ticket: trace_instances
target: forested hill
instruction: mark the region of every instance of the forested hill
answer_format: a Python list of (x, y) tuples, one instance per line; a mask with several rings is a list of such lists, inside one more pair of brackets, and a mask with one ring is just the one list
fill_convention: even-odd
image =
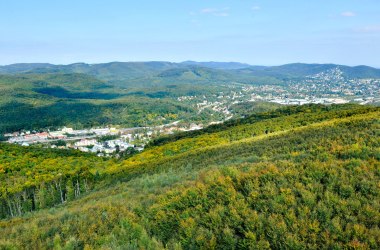
[(130, 249), (246, 249), (250, 248), (265, 249), (380, 249), (380, 108), (352, 105), (306, 105), (295, 107), (291, 106), (208, 128), (199, 132), (169, 137), (154, 143), (145, 151), (122, 161), (103, 159), (79, 153), (39, 149), (28, 150), (24, 148), (0, 143), (0, 218), (0, 249), (90, 249), (94, 248), (113, 249), (123, 248)]
[(0, 66), (0, 74), (41, 73), (80, 73), (93, 76), (103, 80), (125, 80), (140, 79), (140, 81), (147, 78), (155, 77), (168, 70), (188, 70), (194, 68), (200, 68), (204, 70), (216, 70), (216, 75), (225, 75), (227, 72), (230, 81), (237, 80), (252, 80), (252, 76), (259, 77), (272, 77), (280, 79), (287, 77), (303, 77), (316, 74), (337, 68), (341, 69), (346, 77), (355, 78), (380, 78), (380, 69), (362, 65), (353, 67), (343, 65), (329, 64), (314, 64), (296, 63), (277, 66), (254, 66), (247, 64), (232, 62), (203, 62), (187, 61), (180, 63), (154, 61), (152, 62), (115, 62), (95, 64), (77, 63), (66, 65), (57, 65), (45, 63), (24, 63)]

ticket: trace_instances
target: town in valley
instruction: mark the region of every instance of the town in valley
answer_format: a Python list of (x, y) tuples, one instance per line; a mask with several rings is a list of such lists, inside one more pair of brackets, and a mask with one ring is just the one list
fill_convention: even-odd
[(334, 104), (356, 103), (364, 105), (380, 103), (380, 79), (351, 79), (343, 76), (342, 70), (337, 68), (306, 77), (297, 81), (289, 80), (284, 84), (245, 84), (233, 82), (229, 84), (220, 84), (219, 91), (200, 95), (189, 95), (172, 98), (176, 101), (194, 107), (198, 114), (207, 111), (211, 118), (202, 122), (196, 121), (176, 121), (163, 125), (147, 127), (123, 128), (119, 126), (108, 126), (83, 129), (78, 129), (67, 127), (54, 131), (42, 128), (37, 131), (26, 130), (4, 134), (3, 137), (10, 143), (26, 146), (37, 144), (47, 147), (62, 149), (75, 149), (84, 152), (93, 153), (101, 157), (106, 156), (119, 156), (124, 153), (130, 153), (142, 151), (151, 140), (160, 136), (185, 131), (199, 130), (209, 125), (221, 123), (233, 118), (239, 118), (235, 109), (236, 105), (243, 103), (265, 102), (281, 105), (300, 105), (312, 103), (329, 105)]
[(4, 134), (4, 137), (8, 138), (7, 142), (24, 146), (29, 146), (35, 144), (44, 145), (47, 147), (61, 149), (75, 149), (84, 152), (93, 153), (100, 157), (107, 157), (111, 156), (120, 157), (122, 153), (130, 154), (137, 152), (141, 152), (148, 143), (153, 139), (161, 135), (170, 134), (181, 131), (189, 131), (202, 129), (203, 125), (192, 124), (179, 126), (179, 121), (168, 124), (154, 127), (119, 128), (115, 127), (100, 127), (88, 129), (75, 130), (72, 128), (64, 127), (56, 131), (44, 130), (46, 131), (25, 131), (9, 133)]

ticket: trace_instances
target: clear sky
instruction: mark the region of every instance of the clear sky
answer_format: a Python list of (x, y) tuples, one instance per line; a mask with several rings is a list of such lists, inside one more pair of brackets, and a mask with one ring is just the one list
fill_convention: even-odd
[(22, 62), (46, 62), (62, 64), (78, 62), (96, 63), (114, 61), (182, 61), (186, 60), (209, 61), (236, 61), (259, 65), (276, 65), (294, 62), (319, 63), (336, 63), (350, 65), (367, 65), (380, 67), (380, 0), (212, 0), (60, 0), (0, 0), (0, 65)]

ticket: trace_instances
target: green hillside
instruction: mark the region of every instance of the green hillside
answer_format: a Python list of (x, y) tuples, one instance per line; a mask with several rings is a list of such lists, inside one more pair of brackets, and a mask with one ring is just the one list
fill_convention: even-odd
[[(127, 90), (119, 88), (87, 75), (81, 74), (22, 74), (18, 75), (0, 75), (0, 134), (25, 129), (35, 129), (52, 128), (61, 126), (88, 127), (101, 125), (118, 124), (132, 127), (152, 124), (167, 123), (180, 119), (185, 119), (197, 120), (196, 112), (193, 108), (165, 97), (173, 95), (201, 92), (205, 91), (205, 88), (196, 88), (184, 87), (179, 90), (175, 88), (162, 88), (146, 90), (141, 88), (139, 90), (131, 89)], [(205, 119), (207, 112), (203, 116), (199, 116), (200, 120)]]
[(330, 64), (312, 64), (296, 63), (277, 66), (253, 66), (246, 64), (230, 62), (200, 62), (188, 61), (180, 63), (154, 61), (152, 62), (117, 62), (94, 64), (78, 63), (66, 65), (57, 65), (40, 63), (22, 64), (16, 64), (0, 66), (0, 74), (35, 73), (81, 73), (90, 75), (106, 81), (116, 81), (136, 79), (156, 76), (167, 70), (188, 70), (192, 68), (201, 68), (217, 72), (220, 74), (224, 74), (228, 73), (235, 80), (243, 77), (248, 79), (264, 77), (271, 77), (281, 79), (285, 77), (303, 77), (319, 73), (339, 67), (344, 72), (347, 77), (356, 78), (380, 78), (380, 69), (366, 66), (361, 66), (351, 67), (342, 65)]
[(29, 151), (21, 147), (0, 144), (1, 156), (0, 160), (1, 194), (0, 249), (90, 249), (94, 248), (111, 249), (264, 249), (268, 248), (309, 249), (378, 249), (380, 245), (380, 191), (380, 108), (351, 105), (335, 105), (331, 106), (305, 105), (257, 114), (200, 131), (172, 136), (155, 142), (145, 151), (122, 161), (106, 160), (83, 154), (35, 149)]
[(93, 64), (79, 63), (64, 65), (58, 65), (38, 63), (22, 64), (15, 64), (4, 66), (0, 66), (0, 73), (6, 74), (29, 73), (81, 73), (99, 77), (105, 80), (126, 79), (141, 77), (148, 75), (153, 75), (153, 74), (176, 66), (172, 63), (166, 62), (111, 62), (109, 63)]

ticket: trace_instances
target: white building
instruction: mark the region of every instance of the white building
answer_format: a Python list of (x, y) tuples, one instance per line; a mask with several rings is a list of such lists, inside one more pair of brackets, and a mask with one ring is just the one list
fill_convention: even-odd
[(94, 145), (98, 142), (94, 139), (83, 139), (79, 141), (74, 144), (74, 146), (79, 147), (85, 147)]
[(107, 154), (111, 154), (117, 151), (116, 150), (115, 148), (108, 149), (110, 148), (106, 148), (105, 150), (104, 148), (104, 152)]

